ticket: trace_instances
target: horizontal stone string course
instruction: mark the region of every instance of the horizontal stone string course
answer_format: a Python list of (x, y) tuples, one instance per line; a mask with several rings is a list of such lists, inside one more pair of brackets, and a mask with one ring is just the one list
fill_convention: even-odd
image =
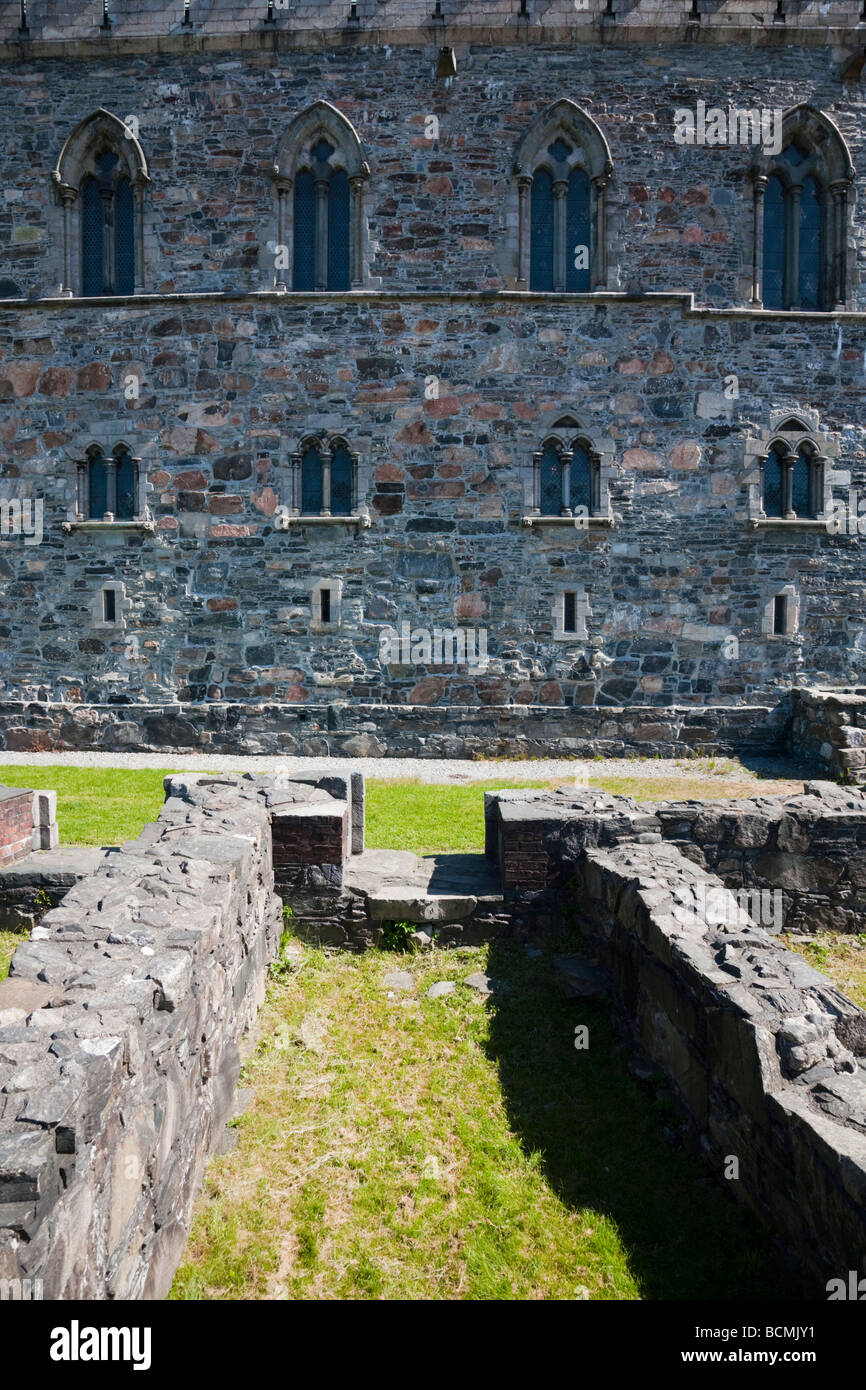
[(168, 779), (161, 817), (135, 841), (105, 855), (96, 872), (76, 885), (15, 953), (9, 979), (0, 985), (0, 1277), (41, 1278), (46, 1298), (164, 1298), (187, 1238), (191, 1208), (205, 1162), (230, 1114), (239, 1066), (239, 1042), (263, 997), (267, 965), (278, 953), (282, 906), (274, 891), (266, 778)]

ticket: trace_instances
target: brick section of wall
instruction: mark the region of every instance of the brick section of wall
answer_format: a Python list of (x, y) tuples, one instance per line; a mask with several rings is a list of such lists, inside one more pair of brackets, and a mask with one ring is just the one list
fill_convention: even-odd
[(30, 853), (33, 846), (33, 811), (34, 793), (28, 790), (24, 791), (8, 788), (0, 788), (0, 865), (8, 864)]
[(330, 807), (315, 805), (308, 807), (274, 811), (272, 819), (274, 868), (280, 881), (287, 881), (292, 869), (310, 866), (328, 866), (341, 870), (349, 852), (348, 843), (348, 805), (332, 802)]

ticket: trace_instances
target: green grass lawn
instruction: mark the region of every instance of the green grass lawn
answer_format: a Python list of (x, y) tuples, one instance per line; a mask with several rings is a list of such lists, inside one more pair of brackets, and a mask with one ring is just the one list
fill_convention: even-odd
[[(189, 1246), (170, 1296), (175, 1299), (299, 1299), (590, 1300), (783, 1298), (791, 1293), (763, 1234), (711, 1178), (698, 1158), (677, 1145), (673, 1110), (654, 1082), (637, 1081), (602, 1006), (565, 1002), (553, 981), (548, 952), (533, 961), (515, 944), (407, 957), (371, 950), (361, 958), (306, 948), (299, 971), (271, 984), (257, 1023), (261, 1036), (242, 1078), (253, 1093), (252, 1105), (236, 1124), (238, 1148), (209, 1164)], [(511, 994), (486, 1003), (461, 981), (484, 968), (511, 985)], [(395, 967), (412, 972), (412, 993), (389, 997), (382, 978)], [(425, 988), (439, 979), (458, 983), (450, 997), (428, 1001)], [(583, 1052), (573, 1046), (576, 1023), (589, 1025), (591, 1046)]]
[(55, 789), (58, 794), (58, 825), (61, 844), (112, 845), (137, 837), (145, 824), (156, 819), (164, 799), (163, 780), (170, 770), (93, 769), (62, 766), (31, 767), (30, 766), (0, 766), (0, 784), (35, 789)]

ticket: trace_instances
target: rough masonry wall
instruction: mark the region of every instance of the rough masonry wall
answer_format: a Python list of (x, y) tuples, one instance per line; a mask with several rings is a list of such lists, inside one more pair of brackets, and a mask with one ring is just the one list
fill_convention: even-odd
[(588, 849), (578, 868), (574, 886), (587, 942), (612, 973), (614, 997), (625, 1024), (647, 1058), (670, 1078), (706, 1159), (720, 1181), (731, 1173), (729, 1158), (738, 1160), (737, 1176), (726, 1182), (727, 1191), (780, 1233), (787, 1253), (808, 1273), (807, 1293), (824, 1298), (826, 1282), (860, 1268), (866, 1228), (866, 1015), (799, 957), (780, 948), (766, 932), (752, 925), (708, 925), (703, 911), (707, 892), (718, 883), (668, 845), (623, 845), (609, 849)]
[[(866, 1216), (866, 1014), (801, 958), (781, 946), (757, 910), (763, 903), (743, 893), (743, 884), (783, 881), (782, 869), (800, 874), (799, 888), (816, 877), (833, 900), (825, 872), (834, 871), (841, 919), (858, 886), (866, 811), (862, 793), (810, 782), (804, 795), (792, 798), (761, 798), (728, 804), (671, 803), (654, 807), (584, 788), (486, 793), (486, 853), (498, 861), (510, 918), (579, 931), (582, 946), (607, 971), (607, 985), (619, 1023), (639, 1052), (671, 1080), (691, 1139), (730, 1193), (776, 1230), (787, 1253), (805, 1273), (806, 1297), (825, 1297), (826, 1281), (861, 1267)], [(798, 930), (838, 924), (819, 895), (784, 893)], [(600, 993), (599, 973), (577, 966), (578, 994)]]
[(0, 985), (0, 1277), (42, 1280), (45, 1299), (164, 1298), (186, 1241), (192, 1204), (205, 1161), (230, 1113), (239, 1065), (238, 1043), (263, 997), (267, 964), (278, 952), (282, 905), (274, 893), (266, 783), (253, 778), (167, 778), (167, 798), (157, 823), (118, 851), (109, 852), (96, 872), (73, 888), (13, 956), (10, 978)]
[[(98, 105), (138, 119), (152, 179), (148, 194), (149, 301), (37, 301), (0, 309), (0, 494), (45, 503), (42, 544), (0, 538), (0, 683), (4, 697), (75, 704), (207, 702), (225, 724), (234, 704), (393, 706), (482, 710), (481, 748), (495, 745), (497, 705), (551, 709), (777, 704), (797, 678), (856, 685), (865, 637), (859, 536), (798, 527), (750, 528), (751, 443), (793, 411), (828, 431), (833, 495), (866, 486), (862, 399), (866, 328), (859, 318), (749, 312), (750, 149), (675, 145), (672, 111), (700, 100), (786, 107), (809, 100), (836, 121), (864, 168), (861, 87), (840, 81), (838, 49), (773, 48), (715, 43), (634, 50), (598, 43), (468, 45), (450, 86), (432, 78), (437, 43), (344, 47), (196, 55), (105, 52), (104, 62), (52, 58), (4, 65), (0, 101), (3, 267), (27, 293), (54, 293), (60, 233), (49, 176), (66, 135)], [(516, 197), (511, 171), (515, 145), (548, 104), (568, 95), (599, 122), (612, 150), (608, 239), (612, 298), (514, 294)], [(272, 295), (275, 212), (270, 172), (278, 139), (295, 115), (320, 97), (335, 102), (357, 126), (372, 170), (365, 189), (365, 290), (346, 295)], [(575, 416), (607, 452), (612, 526), (526, 528), (532, 454), (563, 413)], [(154, 531), (61, 532), (74, 504), (75, 462), (93, 438), (127, 438), (142, 461)], [(359, 455), (358, 500), (371, 525), (274, 528), (277, 506), (291, 504), (289, 457), (309, 433), (343, 434)], [(381, 661), (382, 628), (483, 628), (490, 658), (483, 670)], [(587, 597), (587, 638), (558, 640), (556, 613), (566, 589)], [(767, 605), (786, 588), (799, 603), (799, 631), (780, 637), (767, 633)], [(852, 200), (850, 306), (866, 307), (859, 283), (864, 200)], [(342, 587), (327, 629), (315, 619), (313, 588), (329, 580)], [(102, 621), (103, 585), (116, 585), (117, 623)], [(148, 745), (146, 730), (127, 729), (130, 747)], [(439, 140), (424, 136), (426, 115), (439, 119)]]

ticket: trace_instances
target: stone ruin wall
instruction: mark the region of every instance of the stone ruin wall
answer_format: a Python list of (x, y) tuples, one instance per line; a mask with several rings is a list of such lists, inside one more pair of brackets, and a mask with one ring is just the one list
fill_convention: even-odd
[(866, 1014), (750, 916), (743, 886), (783, 887), (789, 927), (812, 931), (827, 927), (862, 931), (865, 899), (861, 886), (866, 862), (866, 798), (825, 783), (809, 783), (805, 795), (728, 803), (675, 803), (654, 807), (589, 791), (487, 793), (487, 851), (498, 859), (515, 919), (578, 927), (586, 950), (606, 969), (616, 1017), (632, 1044), (671, 1083), (691, 1139), (721, 1181), (729, 1155), (738, 1158), (740, 1176), (725, 1188), (771, 1226), (807, 1280), (825, 1282), (860, 1267), (866, 1242)]

